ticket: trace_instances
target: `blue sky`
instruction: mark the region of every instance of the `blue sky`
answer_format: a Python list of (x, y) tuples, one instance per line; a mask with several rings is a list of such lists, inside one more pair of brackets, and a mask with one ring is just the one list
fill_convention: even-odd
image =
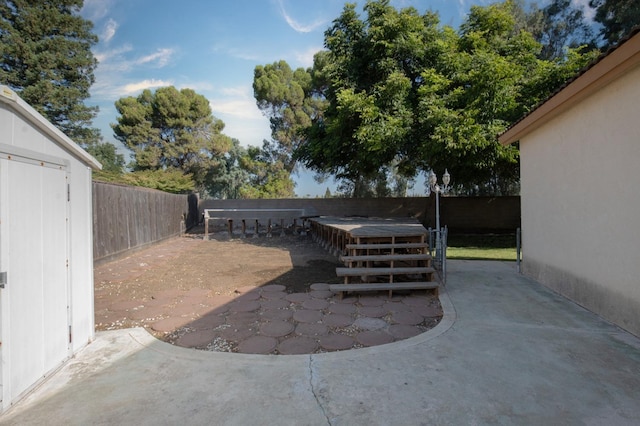
[[(100, 112), (93, 125), (101, 129), (105, 141), (116, 143), (109, 124), (116, 122), (115, 100), (127, 96), (136, 96), (143, 90), (172, 85), (178, 88), (190, 88), (209, 99), (214, 116), (226, 122), (224, 133), (239, 140), (242, 145), (261, 146), (264, 139), (270, 139), (269, 123), (256, 106), (252, 88), (254, 67), (284, 59), (292, 68), (312, 66), (313, 54), (323, 48), (323, 33), (343, 9), (343, 0), (133, 0), (85, 0), (81, 15), (94, 23), (94, 31), (101, 39), (92, 51), (99, 61), (88, 104), (100, 106)], [(490, 0), (394, 0), (391, 4), (397, 8), (412, 6), (422, 13), (428, 10), (438, 11), (442, 22), (457, 28), (472, 4), (487, 5)], [(296, 178), (298, 195), (323, 195), (328, 184), (317, 185), (306, 172)], [(365, 1), (357, 1), (360, 8)]]

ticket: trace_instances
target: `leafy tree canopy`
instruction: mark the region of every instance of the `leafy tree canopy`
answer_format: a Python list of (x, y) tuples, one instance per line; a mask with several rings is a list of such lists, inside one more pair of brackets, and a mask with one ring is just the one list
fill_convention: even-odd
[(94, 174), (94, 180), (113, 183), (150, 188), (172, 193), (181, 194), (191, 193), (195, 189), (193, 180), (191, 175), (185, 174), (180, 170), (174, 169), (167, 169), (165, 170), (140, 170), (128, 173), (121, 173), (110, 171), (99, 171)]
[(592, 8), (596, 8), (595, 21), (602, 25), (599, 35), (603, 38), (605, 48), (616, 44), (622, 38), (628, 34), (633, 27), (640, 24), (640, 2), (637, 0), (590, 0), (589, 4)]
[(249, 183), (249, 172), (241, 167), (242, 159), (248, 156), (247, 150), (241, 146), (237, 139), (233, 139), (231, 149), (223, 156), (220, 167), (210, 169), (205, 185), (209, 196), (220, 199), (237, 199), (242, 197), (242, 188)]
[(175, 169), (192, 176), (198, 189), (204, 189), (206, 177), (211, 168), (221, 167), (223, 162), (223, 154), (231, 148), (232, 143), (230, 138), (221, 133), (225, 124), (213, 116), (208, 100), (191, 89), (178, 90), (173, 86), (161, 88), (154, 92), (145, 89), (138, 97), (128, 97), (119, 99), (115, 104), (118, 114), (117, 123), (111, 124), (116, 138), (133, 151), (135, 160), (132, 166), (134, 170), (158, 170)]
[(292, 154), (304, 140), (304, 129), (308, 128), (324, 106), (324, 100), (313, 95), (312, 77), (310, 71), (299, 68), (293, 71), (284, 60), (271, 64), (256, 67), (254, 73), (254, 94), (258, 106), (269, 119), (273, 139), (279, 142), (272, 153), (279, 162), (290, 172), (295, 169), (295, 162), (292, 158)]
[(110, 143), (100, 143), (96, 144), (92, 144), (86, 148), (87, 152), (97, 159), (101, 163), (103, 167), (102, 171), (110, 173), (120, 174), (124, 172), (125, 162), (123, 154), (117, 153), (116, 146)]
[(90, 126), (98, 108), (85, 106), (83, 101), (89, 97), (89, 89), (94, 81), (94, 70), (97, 64), (90, 48), (97, 43), (97, 36), (92, 33), (93, 24), (79, 15), (83, 0), (44, 0), (40, 1), (18, 0), (6, 0), (0, 3), (0, 81), (19, 93), (22, 98), (63, 132), (84, 148), (99, 141), (99, 130)]
[(269, 141), (264, 141), (262, 149), (257, 147), (250, 146), (246, 151), (246, 155), (240, 158), (240, 167), (248, 173), (249, 177), (248, 182), (241, 186), (239, 192), (240, 198), (291, 198), (295, 197), (295, 184), (292, 179), (290, 173), (286, 168), (284, 164), (273, 157), (273, 146)]
[(483, 7), (474, 6), (458, 32), (449, 27), (440, 25), (437, 14), (428, 12), (421, 15), (413, 8), (395, 9), (385, 0), (371, 0), (364, 5), (365, 19), (358, 15), (353, 4), (347, 4), (342, 13), (325, 33), (325, 50), (316, 55), (311, 75), (312, 89), (308, 92), (327, 101), (325, 108), (316, 114), (293, 156), (307, 167), (320, 173), (333, 175), (344, 182), (343, 188), (355, 195), (383, 195), (390, 190), (382, 188), (395, 176), (411, 179), (418, 174), (434, 170), (440, 174), (448, 167), (460, 192), (497, 194), (513, 192), (518, 180), (518, 147), (499, 145), (496, 135), (549, 94), (591, 58), (593, 54), (567, 48), (551, 60), (542, 59), (542, 46), (518, 19), (516, 3), (512, 0)]

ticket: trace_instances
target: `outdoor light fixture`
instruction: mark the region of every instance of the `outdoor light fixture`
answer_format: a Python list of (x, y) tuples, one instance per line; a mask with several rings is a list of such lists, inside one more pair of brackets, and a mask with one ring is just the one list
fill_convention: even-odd
[(440, 193), (446, 193), (449, 188), (450, 179), (451, 177), (446, 168), (442, 178), (443, 187), (440, 187), (437, 182), (437, 175), (431, 170), (428, 177), (428, 186), (427, 190), (429, 196), (431, 192), (435, 192), (436, 206), (436, 257), (440, 260), (441, 252), (440, 221), (440, 214), (439, 197)]

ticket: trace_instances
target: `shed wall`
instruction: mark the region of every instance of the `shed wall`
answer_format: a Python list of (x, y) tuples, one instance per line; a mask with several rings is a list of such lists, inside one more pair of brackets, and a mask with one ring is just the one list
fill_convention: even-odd
[[(12, 170), (29, 169), (8, 166), (20, 162), (15, 155), (5, 155), (0, 190), (4, 192), (3, 199), (28, 200), (30, 196), (36, 204), (24, 202), (24, 206), (39, 205), (23, 216), (13, 216), (12, 223), (2, 223), (2, 249), (8, 248), (7, 241), (23, 241), (33, 248), (34, 258), (17, 259), (14, 252), (10, 266), (23, 268), (21, 263), (36, 270), (44, 265), (43, 274), (37, 278), (41, 281), (40, 288), (30, 281), (30, 287), (44, 289), (42, 304), (31, 303), (28, 310), (37, 316), (41, 309), (46, 319), (51, 307), (61, 305), (66, 319), (61, 326), (56, 322), (44, 321), (43, 337), (46, 349), (51, 336), (61, 336), (64, 344), (71, 335), (68, 352), (45, 349), (41, 371), (37, 372), (37, 380), (41, 379), (94, 338), (92, 241), (91, 228), (91, 171), (85, 157), (67, 148), (74, 143), (58, 132), (58, 136), (53, 136), (57, 131), (41, 130), (52, 126), (19, 99), (0, 102), (0, 143), (5, 151), (25, 153), (29, 159), (27, 164), (33, 168), (34, 173), (29, 172), (24, 178), (12, 174)], [(29, 338), (30, 333), (11, 333), (9, 328), (14, 310), (11, 289), (21, 285), (9, 269), (7, 289), (2, 290), (2, 409), (6, 409), (28, 387), (18, 367), (25, 364), (18, 359), (10, 359), (7, 347), (15, 346), (22, 339)], [(36, 159), (41, 159), (45, 163), (50, 160), (64, 163), (60, 171), (63, 180), (56, 179), (56, 190), (46, 190), (51, 179), (39, 178), (35, 172), (50, 166), (40, 165)], [(40, 261), (37, 256), (43, 247), (53, 248), (56, 255), (55, 265), (62, 263), (62, 274), (49, 274), (47, 265), (54, 261), (51, 256), (44, 256)], [(33, 193), (22, 183), (32, 180), (31, 188), (39, 187), (42, 194)], [(64, 295), (58, 290), (47, 296), (47, 290), (64, 288)], [(56, 137), (65, 138), (66, 147), (60, 144)], [(62, 222), (53, 223), (53, 217), (62, 218)], [(38, 300), (39, 294), (35, 294), (33, 300)], [(46, 327), (56, 327), (50, 331)], [(55, 197), (55, 206), (51, 197)]]
[[(92, 233), (91, 220), (92, 199), (91, 190), (91, 169), (30, 124), (29, 120), (21, 115), (13, 115), (13, 124), (3, 129), (13, 129), (13, 136), (6, 140), (21, 148), (69, 160), (68, 172), (69, 182), (70, 209), (69, 213), (70, 259), (69, 265), (72, 299), (71, 315), (72, 321), (72, 346), (75, 351), (87, 344), (94, 337), (93, 292)], [(46, 226), (46, 217), (42, 217), (43, 225)], [(10, 183), (19, 186), (19, 181)], [(29, 232), (29, 228), (25, 227), (25, 233)], [(36, 234), (32, 238), (39, 238)]]

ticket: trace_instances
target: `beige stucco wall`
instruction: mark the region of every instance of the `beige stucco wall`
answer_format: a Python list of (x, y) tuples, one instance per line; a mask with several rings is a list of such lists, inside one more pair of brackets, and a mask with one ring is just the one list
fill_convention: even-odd
[(524, 272), (634, 334), (640, 335), (640, 106), (640, 67), (636, 67), (525, 137), (521, 141), (521, 184)]

